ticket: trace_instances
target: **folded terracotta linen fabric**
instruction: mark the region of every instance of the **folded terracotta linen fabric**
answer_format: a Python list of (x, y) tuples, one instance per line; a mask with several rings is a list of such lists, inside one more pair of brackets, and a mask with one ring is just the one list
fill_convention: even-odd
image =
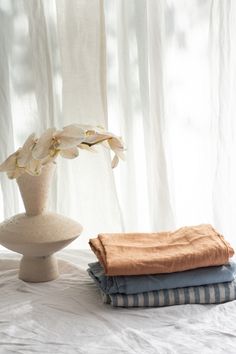
[(227, 241), (210, 225), (203, 225), (181, 228), (174, 232), (142, 233), (99, 234), (97, 238), (90, 239), (89, 243), (91, 248), (104, 268), (106, 275), (131, 275), (154, 274), (178, 272), (191, 269), (225, 264), (234, 253), (234, 251)]

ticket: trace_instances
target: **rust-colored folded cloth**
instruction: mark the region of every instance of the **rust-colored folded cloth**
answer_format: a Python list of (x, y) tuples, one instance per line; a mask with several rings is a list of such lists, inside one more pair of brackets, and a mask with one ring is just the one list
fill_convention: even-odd
[(174, 232), (146, 233), (101, 234), (96, 238), (90, 239), (89, 243), (91, 248), (104, 268), (106, 275), (131, 275), (152, 274), (177, 272), (204, 267), (222, 265), (228, 262), (229, 258), (233, 256), (234, 251), (227, 241), (210, 225), (200, 225), (198, 226), (181, 228)]

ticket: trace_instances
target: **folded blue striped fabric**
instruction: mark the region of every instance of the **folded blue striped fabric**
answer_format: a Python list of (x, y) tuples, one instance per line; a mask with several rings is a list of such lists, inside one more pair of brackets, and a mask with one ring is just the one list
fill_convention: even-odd
[(236, 299), (236, 280), (225, 283), (221, 283), (209, 285), (183, 288), (169, 289), (157, 291), (153, 291), (142, 293), (125, 295), (127, 294), (113, 294), (109, 295), (102, 292), (102, 298), (104, 303), (108, 303), (115, 307), (158, 307), (175, 305), (190, 304), (214, 304), (228, 302)]
[(194, 286), (201, 286), (201, 285), (218, 283), (229, 282), (234, 280), (236, 276), (236, 263), (231, 261), (229, 264), (220, 266), (202, 268), (181, 272), (165, 274), (128, 276), (106, 276), (102, 267), (99, 262), (91, 263), (89, 265), (88, 273), (93, 279), (102, 291), (107, 294), (116, 294), (120, 293), (127, 294), (133, 294), (159, 290), (164, 289), (180, 288)]

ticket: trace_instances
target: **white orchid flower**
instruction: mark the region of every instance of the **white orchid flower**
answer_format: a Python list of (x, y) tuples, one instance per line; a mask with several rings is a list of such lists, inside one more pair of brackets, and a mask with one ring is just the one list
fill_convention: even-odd
[(72, 159), (76, 158), (79, 154), (79, 151), (77, 147), (71, 147), (71, 148), (63, 150), (60, 151), (60, 155), (65, 158)]
[[(60, 154), (66, 158), (72, 159), (78, 156), (78, 148), (75, 146), (82, 141), (82, 137), (75, 137), (69, 135), (69, 129), (67, 130), (57, 131), (53, 128), (48, 128), (41, 136), (38, 140), (37, 143), (33, 149), (33, 157), (38, 160), (45, 159), (46, 163), (51, 162)], [(42, 163), (45, 164), (45, 162)]]
[(112, 161), (112, 168), (114, 168), (118, 165), (119, 159), (125, 160), (124, 150), (125, 152), (124, 144), (122, 140), (122, 138), (118, 137), (113, 134), (110, 134), (110, 138), (103, 142), (102, 144), (107, 148), (112, 150), (115, 154)]
[(107, 140), (107, 141), (111, 150), (114, 151), (114, 152), (119, 158), (123, 160), (125, 159), (124, 152), (124, 145), (121, 138), (119, 138), (115, 136), (114, 136)]
[(112, 160), (111, 167), (114, 168), (118, 165), (119, 161), (119, 157), (116, 155), (115, 154)]
[(56, 131), (56, 129), (54, 128), (49, 128), (41, 135), (37, 142), (32, 151), (33, 158), (37, 160), (39, 160), (47, 158), (48, 156), (52, 157), (53, 153), (51, 150), (52, 146), (53, 138), (53, 136)]
[(88, 145), (84, 143), (82, 143), (78, 145), (79, 148), (85, 150), (89, 151), (90, 152), (94, 152), (96, 153), (97, 151), (95, 147), (93, 146)]
[(37, 142), (37, 140), (34, 133), (27, 138), (27, 139), (23, 146), (19, 151), (19, 154), (17, 158), (17, 166), (25, 169), (25, 173), (26, 172), (31, 175), (35, 176), (40, 175), (42, 168), (42, 164), (40, 160), (35, 160), (32, 155), (32, 151), (34, 147)]
[(16, 163), (18, 154), (19, 154), (19, 150), (17, 150), (17, 151), (9, 156), (0, 166), (0, 170), (1, 172), (14, 171), (16, 167)]
[(36, 143), (35, 132), (28, 137), (23, 146), (19, 151), (19, 153), (17, 159), (17, 165), (20, 167), (25, 167), (31, 161), (32, 157), (32, 150)]
[(84, 139), (85, 135), (87, 129), (80, 125), (76, 124), (73, 124), (63, 127), (63, 132), (65, 137), (66, 136), (73, 138), (77, 138), (81, 140), (82, 141)]
[(17, 178), (21, 175), (26, 172), (31, 175), (36, 176), (40, 174), (44, 165), (53, 162), (60, 155), (65, 158), (71, 159), (76, 158), (79, 154), (79, 149), (87, 150), (91, 152), (97, 152), (95, 145), (101, 144), (113, 151), (115, 155), (112, 161), (112, 168), (116, 167), (119, 161), (119, 158), (124, 159), (124, 146), (122, 139), (111, 133), (106, 132), (104, 128), (97, 126), (73, 124), (66, 126), (61, 130), (57, 130), (54, 128), (49, 128), (37, 139), (33, 133), (26, 140), (23, 146), (5, 160), (0, 166), (0, 172), (7, 172), (8, 178)]
[(122, 139), (118, 137), (111, 133), (103, 131), (101, 132), (102, 133), (90, 130), (86, 132), (86, 138), (84, 142), (83, 141), (84, 145), (88, 145), (90, 148), (97, 144), (102, 144), (106, 147), (112, 150), (115, 154), (115, 155), (112, 161), (112, 168), (116, 167), (119, 161), (119, 158), (124, 160), (125, 156), (124, 155), (124, 145)]
[(13, 171), (7, 171), (7, 175), (9, 179), (14, 179), (19, 177), (26, 172), (25, 168), (15, 167), (17, 168)]
[(86, 132), (86, 136), (84, 141), (82, 142), (89, 144), (89, 145), (93, 145), (101, 143), (104, 141), (108, 140), (110, 137), (109, 133), (101, 133), (89, 130), (89, 131)]
[(19, 155), (21, 149), (18, 149), (15, 153), (11, 154), (0, 166), (0, 172), (7, 172), (8, 177), (11, 179), (16, 178), (25, 173), (25, 169), (17, 165), (17, 159)]
[(37, 161), (32, 158), (32, 149), (36, 143), (35, 135), (33, 132), (27, 139), (22, 148), (19, 148), (14, 154), (10, 155), (7, 159), (0, 167), (0, 171), (5, 171), (10, 179), (17, 178), (21, 175), (27, 172), (32, 175), (36, 175), (40, 174), (41, 170), (41, 162)]
[(41, 174), (42, 169), (43, 165), (42, 167), (42, 162), (39, 160), (31, 159), (27, 165), (25, 169), (25, 171), (29, 174), (33, 176), (37, 176)]
[(56, 149), (63, 150), (70, 149), (81, 143), (83, 140), (83, 138), (79, 137), (75, 137), (67, 136), (67, 132), (61, 131), (59, 131), (55, 133), (53, 137), (53, 145)]

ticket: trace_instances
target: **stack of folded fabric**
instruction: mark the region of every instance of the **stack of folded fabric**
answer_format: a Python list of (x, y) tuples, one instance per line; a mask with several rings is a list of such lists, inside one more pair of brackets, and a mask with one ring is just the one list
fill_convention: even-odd
[(184, 304), (205, 304), (220, 303), (236, 299), (236, 263), (229, 259), (234, 255), (233, 249), (225, 239), (210, 225), (201, 225), (193, 227), (184, 227), (174, 232), (146, 233), (102, 234), (89, 242), (92, 249), (98, 258), (99, 262), (89, 264), (88, 272), (101, 290), (103, 301), (117, 307), (137, 307), (162, 306)]

